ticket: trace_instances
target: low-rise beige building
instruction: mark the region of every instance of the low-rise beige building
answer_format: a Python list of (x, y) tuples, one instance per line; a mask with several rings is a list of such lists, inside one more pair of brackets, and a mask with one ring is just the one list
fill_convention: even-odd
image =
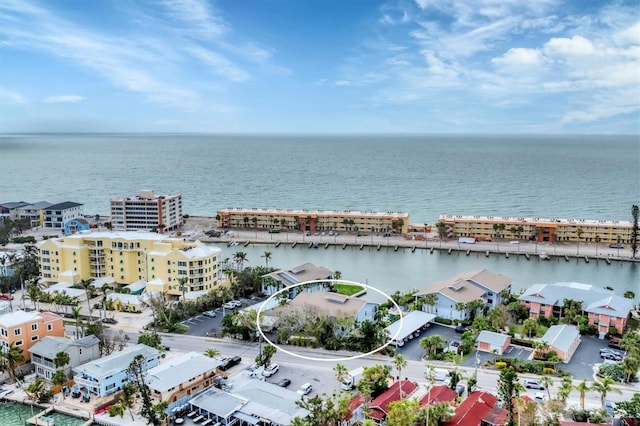
[(242, 208), (226, 208), (218, 210), (216, 218), (218, 227), (229, 228), (278, 229), (315, 232), (320, 231), (326, 231), (376, 233), (392, 233), (403, 234), (407, 233), (409, 225), (409, 213), (397, 212), (377, 212), (371, 211), (288, 209)]
[(449, 238), (470, 237), (479, 240), (489, 241), (496, 239), (543, 241), (553, 242), (560, 241), (574, 242), (627, 243), (631, 242), (632, 223), (628, 221), (607, 220), (568, 219), (529, 217), (471, 216), (444, 214), (439, 216), (439, 222), (444, 224), (444, 237)]

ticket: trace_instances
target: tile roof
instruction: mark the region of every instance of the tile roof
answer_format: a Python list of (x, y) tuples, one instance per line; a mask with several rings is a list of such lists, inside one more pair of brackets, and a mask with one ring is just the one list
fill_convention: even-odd
[(438, 385), (431, 388), (429, 392), (424, 397), (419, 400), (419, 405), (422, 407), (428, 404), (433, 405), (437, 404), (441, 402), (450, 402), (455, 400), (457, 396), (457, 393), (446, 385)]
[(493, 409), (498, 401), (497, 397), (490, 393), (482, 391), (473, 391), (457, 408), (453, 416), (449, 421), (445, 423), (445, 426), (473, 426), (480, 425), (484, 419)]
[(72, 370), (79, 374), (86, 373), (88, 376), (99, 379), (126, 370), (137, 355), (143, 355), (146, 360), (152, 359), (161, 356), (159, 351), (143, 344), (139, 344), (125, 348), (121, 351), (113, 353), (111, 355), (80, 365)]
[(389, 403), (400, 400), (400, 391), (402, 391), (403, 396), (407, 396), (415, 391), (418, 386), (415, 382), (401, 380), (394, 383), (384, 392), (372, 401), (369, 408), (369, 416), (375, 420), (380, 420), (386, 417)]

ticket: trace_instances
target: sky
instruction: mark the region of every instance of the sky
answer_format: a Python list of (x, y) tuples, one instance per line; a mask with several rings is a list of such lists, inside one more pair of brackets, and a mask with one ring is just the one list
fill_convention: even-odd
[(0, 133), (71, 132), (332, 133), (400, 133), (623, 134), (640, 135), (640, 5), (638, 0), (389, 0), (54, 0), (0, 0)]

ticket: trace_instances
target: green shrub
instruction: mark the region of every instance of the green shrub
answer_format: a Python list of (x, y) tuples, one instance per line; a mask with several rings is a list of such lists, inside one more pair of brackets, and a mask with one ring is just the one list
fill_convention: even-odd
[(444, 318), (436, 317), (435, 320), (436, 323), (447, 325), (451, 325), (452, 324), (452, 320)]

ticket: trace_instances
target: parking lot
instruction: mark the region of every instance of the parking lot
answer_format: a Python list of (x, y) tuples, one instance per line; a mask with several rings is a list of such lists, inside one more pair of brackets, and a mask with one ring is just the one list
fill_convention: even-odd
[[(583, 336), (581, 343), (574, 354), (569, 363), (559, 363), (556, 367), (560, 370), (569, 372), (576, 380), (593, 380), (594, 371), (592, 366), (604, 362), (600, 357), (599, 349), (607, 347), (607, 341), (590, 336)], [(433, 335), (439, 335), (448, 341), (460, 341), (460, 334), (455, 333), (453, 328), (444, 326), (437, 324), (431, 324), (431, 326), (417, 337), (409, 341), (402, 347), (398, 347), (398, 353), (401, 353), (406, 359), (420, 361), (425, 351), (420, 347), (419, 343), (422, 338)], [(532, 351), (531, 349), (511, 345), (501, 357), (512, 358), (528, 359)], [(492, 360), (497, 356), (491, 353), (479, 352), (477, 356), (481, 363)], [(463, 366), (472, 368), (476, 366), (476, 356), (472, 354), (464, 359)]]

